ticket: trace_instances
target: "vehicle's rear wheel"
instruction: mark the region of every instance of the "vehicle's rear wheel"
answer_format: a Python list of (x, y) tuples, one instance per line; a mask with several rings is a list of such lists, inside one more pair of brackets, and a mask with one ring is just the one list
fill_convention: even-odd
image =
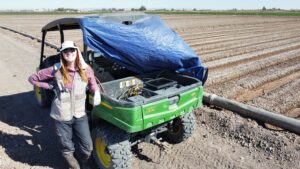
[(99, 168), (104, 169), (126, 169), (130, 167), (132, 153), (131, 152), (131, 146), (129, 141), (130, 137), (129, 133), (127, 133), (124, 131), (114, 126), (107, 124), (100, 124), (100, 126), (99, 127), (95, 127), (92, 131), (92, 135), (94, 147), (93, 156), (96, 163)]
[(43, 89), (36, 86), (34, 86), (34, 89), (35, 97), (37, 101), (39, 106), (44, 107), (48, 107), (50, 106), (52, 101), (53, 95), (50, 90)]
[(189, 138), (194, 132), (196, 128), (196, 120), (193, 111), (190, 112), (180, 117), (175, 118), (168, 126), (168, 130), (164, 133), (163, 132), (163, 137), (165, 138), (167, 142), (174, 144), (180, 143), (181, 142)]

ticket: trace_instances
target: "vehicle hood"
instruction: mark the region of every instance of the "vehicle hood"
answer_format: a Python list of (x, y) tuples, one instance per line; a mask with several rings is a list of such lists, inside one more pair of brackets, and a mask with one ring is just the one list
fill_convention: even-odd
[(104, 56), (134, 72), (141, 74), (163, 70), (170, 70), (190, 74), (200, 80), (204, 83), (207, 77), (207, 68), (203, 66), (198, 56), (182, 39), (178, 34), (164, 24), (158, 15), (144, 15), (134, 19), (131, 24), (127, 25), (122, 23), (127, 18), (115, 19), (109, 19), (106, 17), (85, 17), (81, 19), (80, 24), (83, 34), (84, 43), (96, 52), (101, 52)]

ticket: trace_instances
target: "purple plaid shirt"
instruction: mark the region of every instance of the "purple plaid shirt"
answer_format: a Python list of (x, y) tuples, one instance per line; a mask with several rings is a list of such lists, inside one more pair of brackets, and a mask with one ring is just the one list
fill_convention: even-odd
[[(50, 68), (43, 69), (34, 74), (31, 75), (28, 80), (31, 84), (45, 89), (49, 89), (49, 84), (45, 82), (42, 82), (42, 81), (50, 79), (54, 79), (55, 77), (54, 72), (55, 74), (54, 68), (52, 67), (48, 67)], [(88, 85), (89, 91), (93, 93), (97, 90), (99, 90), (98, 86), (95, 79), (94, 72), (91, 68), (91, 67), (88, 66), (86, 69), (86, 72), (88, 80)], [(70, 77), (72, 81), (68, 84), (65, 85), (65, 89), (66, 88), (70, 90), (72, 89), (73, 80), (76, 70), (73, 70), (68, 68), (69, 74)]]

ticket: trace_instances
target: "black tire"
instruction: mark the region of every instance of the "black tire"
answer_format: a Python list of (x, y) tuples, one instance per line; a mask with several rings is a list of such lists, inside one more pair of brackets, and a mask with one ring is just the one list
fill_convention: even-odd
[(175, 118), (168, 126), (168, 130), (165, 132), (163, 134), (164, 139), (168, 142), (172, 144), (175, 144), (180, 143), (184, 141), (190, 137), (194, 132), (196, 128), (196, 121), (194, 113), (192, 111), (180, 117)]
[(51, 105), (54, 94), (52, 91), (44, 89), (34, 86), (34, 91), (35, 97), (39, 106), (44, 107), (42, 108), (50, 107)]
[(109, 124), (105, 124), (101, 123), (99, 127), (95, 127), (92, 131), (92, 136), (94, 148), (93, 152), (93, 156), (95, 161), (97, 165), (100, 169), (127, 169), (130, 167), (131, 161), (132, 152), (131, 151), (131, 145), (129, 141), (130, 137), (129, 133), (126, 132), (116, 127)]

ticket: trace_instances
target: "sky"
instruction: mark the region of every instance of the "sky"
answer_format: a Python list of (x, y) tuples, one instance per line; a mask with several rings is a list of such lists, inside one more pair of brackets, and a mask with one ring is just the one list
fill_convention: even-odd
[(294, 9), (300, 9), (300, 0), (46, 0), (0, 0), (0, 10), (9, 10), (32, 9), (49, 9), (64, 8), (87, 9), (115, 8), (123, 8), (128, 9), (141, 7), (142, 5), (149, 9), (160, 9), (164, 8), (169, 9), (175, 8), (173, 9), (216, 9), (214, 10), (231, 9), (235, 8), (238, 9), (260, 9), (264, 6), (267, 8)]

